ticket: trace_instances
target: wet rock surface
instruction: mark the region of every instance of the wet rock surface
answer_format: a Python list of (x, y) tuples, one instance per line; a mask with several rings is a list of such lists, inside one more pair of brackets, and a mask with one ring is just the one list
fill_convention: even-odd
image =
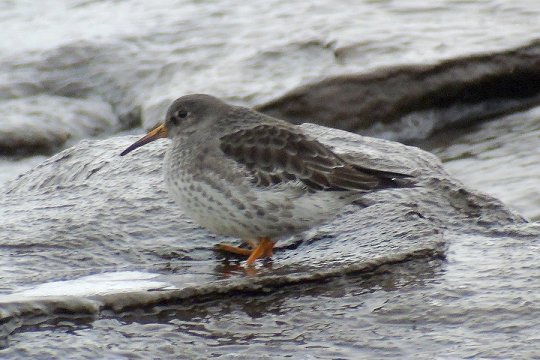
[(0, 102), (0, 115), (3, 121), (0, 131), (0, 155), (33, 155), (37, 153), (52, 153), (71, 143), (85, 137), (93, 137), (106, 133), (118, 131), (121, 127), (117, 118), (109, 104), (96, 100), (71, 99), (57, 96), (40, 95), (33, 97), (28, 97)]
[[(13, 182), (8, 188), (4, 209), (7, 221), (2, 228), (7, 237), (4, 245), (16, 249), (19, 242), (30, 248), (47, 244), (60, 249), (70, 248), (82, 254), (93, 254), (84, 261), (89, 269), (118, 266), (117, 254), (129, 264), (152, 267), (163, 260), (161, 256), (185, 258), (188, 266), (200, 267), (199, 260), (210, 266), (216, 262), (211, 246), (219, 240), (191, 222), (169, 198), (164, 187), (161, 167), (165, 140), (127, 157), (118, 157), (119, 152), (135, 139), (128, 137), (94, 142), (86, 141), (51, 158)], [(315, 254), (303, 260), (306, 251), (296, 251), (295, 247), (342, 244), (327, 254), (336, 261), (347, 255), (347, 241), (364, 242), (376, 241), (380, 246), (399, 233), (415, 237), (422, 235), (427, 239), (441, 241), (439, 231), (428, 219), (437, 215), (416, 199), (416, 192), (429, 191), (422, 187), (395, 192), (381, 192), (373, 195), (375, 204), (365, 209), (355, 206), (348, 208), (340, 220), (307, 236), (314, 239), (311, 243), (305, 236), (279, 244), (294, 247), (291, 251), (277, 251), (285, 256), (285, 263), (307, 266), (312, 263), (317, 269), (319, 261), (327, 265), (330, 258), (324, 260)], [(400, 144), (386, 143), (381, 140), (367, 139), (361, 144), (339, 139), (352, 136), (346, 133), (336, 134), (327, 129), (305, 126), (320, 135), (324, 131), (331, 142), (344, 146), (344, 150), (366, 151), (357, 159), (369, 165), (376, 165), (396, 171), (407, 171), (425, 177), (425, 182), (450, 190), (452, 183), (446, 183), (444, 173), (434, 157), (417, 149), (410, 148), (410, 154), (403, 153), (406, 147)], [(377, 223), (377, 206), (386, 207), (387, 216), (383, 239), (376, 234), (382, 232), (374, 225), (366, 226), (356, 222)], [(520, 218), (504, 211), (489, 215), (493, 221), (507, 223)], [(38, 283), (52, 277), (39, 270), (33, 275)], [(392, 221), (408, 223), (412, 228), (393, 226)], [(327, 235), (323, 229), (340, 235), (341, 241), (331, 240), (335, 235)], [(456, 213), (456, 217), (468, 218), (467, 209), (461, 207), (462, 214)], [(71, 267), (59, 260), (50, 266)], [(387, 146), (393, 146), (394, 159), (386, 154), (389, 150)], [(26, 254), (24, 261), (33, 262), (24, 249)], [(291, 253), (301, 257), (295, 260)], [(20, 266), (28, 270), (32, 266)], [(456, 192), (458, 203), (460, 195)]]
[(540, 193), (538, 189), (538, 179), (540, 179), (540, 153), (533, 150), (540, 139), (540, 106), (527, 111), (509, 115), (476, 126), (473, 131), (465, 129), (451, 130), (445, 131), (423, 143), (422, 146), (437, 154), (445, 163), (445, 169), (468, 185), (477, 188), (484, 188), (492, 195), (515, 209), (531, 221), (540, 221)]
[(161, 173), (163, 153), (168, 141), (154, 143), (125, 157), (118, 157), (119, 152), (137, 138), (132, 136), (96, 141), (85, 141), (54, 156), (9, 184), (7, 193), (1, 201), (2, 237), (0, 246), (8, 261), (0, 264), (2, 273), (7, 276), (1, 288), (0, 311), (5, 335), (23, 330), (36, 323), (66, 321), (75, 323), (127, 316), (137, 309), (169, 308), (173, 305), (217, 301), (253, 294), (272, 294), (297, 284), (343, 281), (342, 276), (360, 275), (368, 284), (372, 277), (401, 273), (400, 267), (438, 272), (451, 239), (462, 236), (528, 238), (538, 236), (538, 230), (528, 228), (525, 220), (495, 199), (467, 188), (446, 174), (435, 156), (413, 147), (307, 124), (303, 128), (354, 161), (381, 169), (412, 173), (418, 180), (418, 187), (372, 193), (365, 197), (371, 207), (349, 206), (334, 220), (297, 236), (279, 242), (275, 257), (251, 274), (235, 259), (227, 259), (212, 250), (213, 244), (227, 239), (218, 238), (192, 223), (167, 196)]
[(525, 47), (499, 52), (447, 60), (435, 65), (405, 66), (382, 69), (369, 74), (347, 75), (325, 79), (318, 83), (309, 84), (294, 90), (279, 98), (258, 106), (257, 110), (297, 123), (310, 122), (367, 135), (408, 142), (425, 139), (442, 129), (449, 127), (469, 126), (480, 121), (531, 107), (540, 104), (540, 41), (535, 41)]

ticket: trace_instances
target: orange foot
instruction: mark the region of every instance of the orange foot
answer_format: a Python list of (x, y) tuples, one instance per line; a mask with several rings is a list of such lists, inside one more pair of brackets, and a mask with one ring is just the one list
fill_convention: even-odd
[(247, 265), (251, 266), (257, 259), (265, 257), (271, 257), (273, 254), (273, 248), (275, 244), (270, 238), (266, 237), (261, 237), (257, 246), (253, 249), (251, 254), (247, 260)]
[(252, 265), (257, 259), (265, 257), (271, 257), (273, 254), (273, 248), (275, 243), (268, 237), (260, 237), (257, 245), (257, 243), (250, 241), (248, 242), (253, 249), (251, 250), (234, 246), (227, 244), (217, 244), (215, 247), (217, 250), (243, 256), (248, 256), (247, 263), (248, 265)]

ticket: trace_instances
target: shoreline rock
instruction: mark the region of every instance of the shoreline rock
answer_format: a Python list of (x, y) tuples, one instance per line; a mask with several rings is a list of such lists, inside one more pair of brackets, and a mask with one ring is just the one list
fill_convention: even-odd
[(521, 47), (500, 52), (473, 55), (445, 60), (433, 65), (406, 65), (380, 69), (371, 73), (353, 74), (333, 77), (299, 87), (276, 99), (256, 107), (260, 111), (296, 124), (309, 122), (371, 136), (412, 143), (416, 140), (422, 140), (447, 127), (465, 127), (486, 119), (526, 109), (540, 104), (540, 40)]
[[(367, 195), (368, 207), (350, 205), (335, 219), (291, 238), (279, 241), (273, 261), (257, 270), (257, 277), (248, 277), (236, 262), (213, 252), (213, 244), (222, 241), (195, 224), (169, 198), (164, 187), (161, 171), (166, 141), (155, 142), (125, 157), (119, 157), (119, 152), (138, 137), (126, 136), (96, 141), (86, 140), (50, 158), (8, 184), (8, 190), (0, 200), (0, 252), (9, 253), (10, 263), (0, 265), (4, 279), (0, 305), (0, 319), (9, 333), (25, 325), (49, 319), (64, 318), (67, 311), (70, 319), (98, 319), (105, 312), (123, 313), (155, 305), (176, 304), (180, 301), (202, 301), (230, 294), (268, 292), (297, 284), (314, 284), (329, 278), (352, 274), (370, 275), (388, 267), (401, 267), (412, 261), (429, 264), (444, 259), (448, 240), (471, 235), (489, 237), (504, 235), (525, 239), (536, 234), (537, 230), (527, 228), (526, 220), (496, 199), (465, 187), (446, 173), (435, 156), (420, 149), (380, 139), (365, 137), (312, 124), (303, 124), (304, 130), (330, 146), (344, 157), (380, 169), (410, 172), (418, 178), (419, 187), (375, 192)], [(122, 279), (121, 271), (137, 270), (143, 277), (160, 275), (150, 281), (117, 288), (107, 278), (107, 273)], [(93, 287), (88, 279), (101, 277), (111, 287)], [(65, 285), (54, 283), (58, 279), (67, 280)], [(47, 288), (55, 290), (48, 295)]]
[[(379, 69), (372, 72), (329, 77), (319, 82), (305, 84), (269, 102), (255, 106), (258, 110), (297, 124), (305, 122), (346, 130), (364, 135), (411, 143), (424, 139), (448, 127), (469, 126), (480, 121), (504, 114), (527, 109), (540, 103), (540, 41), (534, 41), (524, 46), (504, 51), (449, 59), (434, 65), (406, 65)], [(182, 94), (171, 94), (168, 81), (174, 81), (175, 65), (157, 62), (134, 78), (130, 76), (145, 60), (137, 58), (133, 63), (128, 44), (119, 45), (122, 57), (118, 58), (117, 47), (110, 45), (100, 47), (96, 44), (85, 42), (63, 46), (44, 54), (33, 54), (19, 66), (15, 59), (0, 65), (10, 76), (10, 82), (1, 89), (0, 113), (14, 121), (0, 134), (0, 154), (47, 154), (66, 145), (66, 140), (91, 137), (105, 133), (113, 133), (138, 125), (149, 128), (162, 119), (170, 101)], [(31, 136), (26, 135), (21, 125), (35, 127)], [(103, 126), (104, 119), (109, 125)]]

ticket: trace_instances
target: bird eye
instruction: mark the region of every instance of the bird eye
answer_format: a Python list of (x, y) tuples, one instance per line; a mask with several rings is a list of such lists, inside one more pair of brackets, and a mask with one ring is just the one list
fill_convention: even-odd
[(187, 117), (188, 116), (188, 112), (185, 110), (180, 110), (178, 111), (172, 115), (170, 121), (171, 121), (173, 125), (178, 126), (180, 122), (180, 119), (183, 119)]

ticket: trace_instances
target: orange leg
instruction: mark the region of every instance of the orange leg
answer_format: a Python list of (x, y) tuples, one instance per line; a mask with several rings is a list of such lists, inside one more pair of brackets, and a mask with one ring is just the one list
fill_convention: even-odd
[(259, 243), (256, 248), (253, 249), (247, 261), (247, 265), (251, 266), (258, 259), (264, 257), (271, 257), (273, 254), (273, 248), (275, 243), (268, 237), (262, 237), (259, 239)]
[(236, 255), (249, 256), (252, 254), (253, 250), (242, 248), (227, 244), (217, 244), (214, 249), (224, 252), (236, 254)]

